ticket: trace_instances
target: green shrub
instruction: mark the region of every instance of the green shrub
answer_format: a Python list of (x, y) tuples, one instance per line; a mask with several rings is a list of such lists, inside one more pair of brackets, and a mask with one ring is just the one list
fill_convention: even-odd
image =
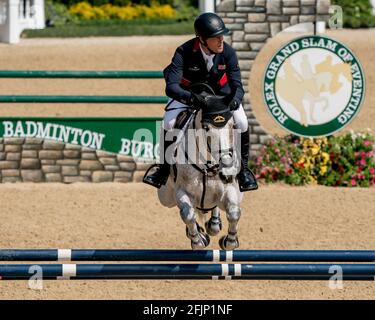
[(177, 12), (176, 19), (178, 21), (194, 21), (194, 20), (199, 14), (199, 10), (197, 7), (193, 6), (191, 2), (184, 0), (174, 0), (173, 5), (173, 6)]
[(331, 3), (341, 6), (343, 10), (344, 27), (354, 28), (369, 27), (375, 27), (375, 18), (372, 14), (372, 6), (370, 0), (332, 0)]
[(45, 5), (45, 17), (47, 24), (47, 26), (61, 26), (67, 24), (65, 23), (74, 22), (78, 22), (78, 19), (68, 11), (67, 7), (63, 4), (55, 1), (50, 0), (46, 0)]
[(375, 185), (375, 136), (367, 132), (356, 133), (351, 132), (344, 135), (335, 137), (310, 139), (311, 138), (301, 138), (293, 136), (280, 137), (276, 136), (263, 146), (257, 159), (250, 163), (254, 168), (257, 178), (266, 182), (271, 182), (282, 181), (286, 183), (294, 185), (317, 184), (329, 186), (367, 187), (371, 185)]

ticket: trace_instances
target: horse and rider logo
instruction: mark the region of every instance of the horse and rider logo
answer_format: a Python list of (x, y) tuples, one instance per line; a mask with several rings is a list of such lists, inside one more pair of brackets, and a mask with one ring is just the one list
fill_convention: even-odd
[(264, 100), (271, 115), (283, 128), (297, 135), (310, 137), (330, 135), (344, 128), (358, 113), (364, 98), (365, 85), (364, 76), (361, 65), (350, 49), (337, 41), (326, 37), (318, 36), (305, 36), (293, 40), (282, 47), (272, 58), (265, 71), (263, 87)]

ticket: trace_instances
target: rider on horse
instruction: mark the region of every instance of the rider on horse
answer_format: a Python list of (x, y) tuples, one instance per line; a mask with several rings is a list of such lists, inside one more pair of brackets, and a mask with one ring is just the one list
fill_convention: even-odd
[[(238, 60), (234, 49), (223, 40), (223, 36), (229, 32), (221, 18), (213, 13), (204, 13), (196, 18), (194, 25), (196, 37), (188, 41), (177, 48), (171, 63), (164, 71), (164, 75), (166, 82), (166, 94), (170, 97), (163, 120), (163, 133), (160, 141), (166, 151), (173, 142), (165, 138), (167, 132), (175, 127), (177, 116), (183, 111), (193, 106), (197, 108), (203, 108), (207, 105), (204, 96), (188, 90), (194, 83), (204, 83), (209, 85), (217, 95), (228, 97), (229, 106), (233, 113), (235, 128), (241, 130), (241, 169), (237, 176), (241, 192), (258, 189), (256, 178), (248, 167), (249, 155), (249, 136), (248, 121), (241, 102), (244, 94)], [(164, 161), (157, 166), (157, 170), (153, 174), (144, 177), (144, 182), (159, 188), (167, 182), (170, 171), (170, 161), (164, 157)]]

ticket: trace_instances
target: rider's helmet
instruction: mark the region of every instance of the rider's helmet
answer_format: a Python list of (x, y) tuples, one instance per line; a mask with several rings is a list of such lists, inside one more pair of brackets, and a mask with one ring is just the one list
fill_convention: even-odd
[(195, 32), (197, 37), (201, 36), (202, 38), (206, 39), (211, 37), (215, 37), (226, 34), (230, 31), (225, 25), (223, 21), (217, 14), (213, 13), (203, 13), (197, 17), (194, 23)]

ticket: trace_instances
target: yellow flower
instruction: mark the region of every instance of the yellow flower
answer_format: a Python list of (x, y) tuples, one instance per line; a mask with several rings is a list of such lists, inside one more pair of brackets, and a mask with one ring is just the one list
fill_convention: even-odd
[(151, 7), (143, 5), (137, 5), (117, 6), (110, 4), (106, 4), (99, 6), (92, 6), (86, 2), (80, 2), (70, 7), (69, 11), (84, 20), (90, 20), (94, 19), (101, 20), (115, 19), (126, 20), (131, 20), (137, 18), (141, 18), (152, 19), (159, 18), (163, 19), (168, 18), (172, 18), (175, 14), (175, 10), (169, 5), (161, 5), (156, 2), (152, 2)]
[(314, 184), (312, 185), (318, 184), (318, 181), (312, 176), (308, 176), (307, 179), (307, 183), (310, 184)]
[(305, 157), (301, 157), (298, 162), (298, 164), (301, 164), (305, 162)]
[(325, 174), (327, 171), (327, 166), (321, 166), (320, 169), (319, 173), (321, 176), (325, 175)]
[(115, 12), (116, 12), (117, 17), (122, 20), (131, 20), (140, 16), (138, 11), (136, 7), (128, 6), (124, 6), (126, 7), (117, 7)]
[(304, 147), (308, 147), (312, 146), (313, 142), (312, 138), (305, 138), (303, 141), (303, 145)]
[(330, 159), (330, 157), (328, 153), (324, 152), (322, 152), (321, 155), (323, 164), (326, 164)]
[(314, 156), (318, 154), (320, 150), (319, 146), (316, 145), (312, 147), (311, 150), (312, 155)]

